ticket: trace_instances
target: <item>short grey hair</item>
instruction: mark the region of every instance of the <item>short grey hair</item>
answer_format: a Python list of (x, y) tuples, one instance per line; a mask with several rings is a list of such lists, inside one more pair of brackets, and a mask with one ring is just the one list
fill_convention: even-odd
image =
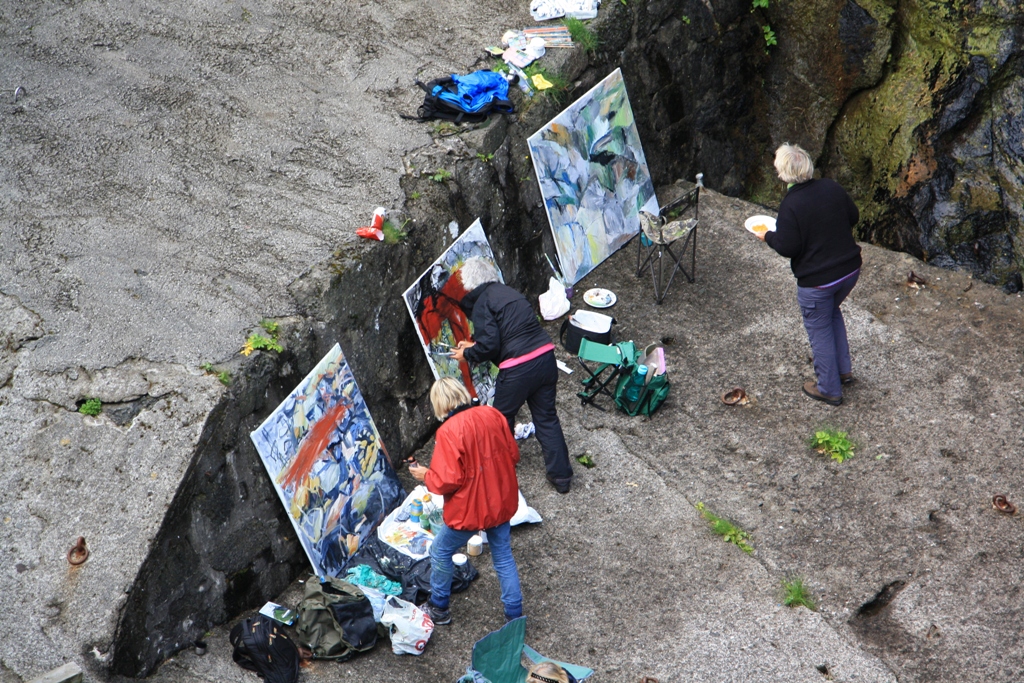
[(500, 276), (494, 264), (484, 258), (475, 256), (466, 260), (459, 272), (461, 281), (466, 291), (469, 292), (486, 283), (500, 281)]
[(776, 149), (774, 165), (780, 179), (787, 183), (800, 183), (813, 179), (814, 166), (808, 153), (801, 146), (785, 143)]

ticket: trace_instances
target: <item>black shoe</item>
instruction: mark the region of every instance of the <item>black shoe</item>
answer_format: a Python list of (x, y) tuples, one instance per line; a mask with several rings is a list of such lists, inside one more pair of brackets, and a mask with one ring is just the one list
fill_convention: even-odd
[(570, 492), (572, 478), (561, 479), (548, 476), (547, 479), (559, 494), (566, 494)]
[(450, 609), (441, 609), (433, 605), (428, 599), (426, 602), (420, 605), (420, 609), (426, 612), (431, 618), (435, 626), (440, 625), (446, 625), (451, 623)]
[(856, 379), (851, 371), (850, 373), (840, 374), (840, 378), (841, 384), (846, 386), (853, 385), (856, 381)]

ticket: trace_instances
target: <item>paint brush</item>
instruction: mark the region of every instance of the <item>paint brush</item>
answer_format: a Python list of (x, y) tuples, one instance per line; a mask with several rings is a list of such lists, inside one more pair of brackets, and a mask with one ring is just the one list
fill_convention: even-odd
[(565, 280), (560, 273), (555, 267), (552, 262), (549, 256), (545, 253), (544, 255), (547, 262), (556, 279), (564, 286), (566, 286)]

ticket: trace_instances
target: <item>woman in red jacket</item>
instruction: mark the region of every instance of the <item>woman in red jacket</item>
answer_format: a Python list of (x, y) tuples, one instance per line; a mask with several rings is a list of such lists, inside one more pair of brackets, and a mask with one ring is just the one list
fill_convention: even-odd
[(414, 463), (409, 466), (411, 476), (424, 483), (431, 493), (444, 496), (443, 525), (436, 533), (431, 548), (431, 596), (425, 605), (436, 625), (451, 623), (449, 603), (453, 569), (452, 556), (479, 530), (486, 530), (493, 566), (499, 580), (506, 621), (522, 616), (522, 596), (517, 567), (511, 551), (509, 522), (518, 508), (518, 486), (515, 467), (519, 460), (519, 451), (504, 416), (494, 407), (474, 405), (464, 385), (454, 378), (441, 378), (431, 387), (430, 398), (435, 415), (442, 423), (435, 436), (435, 446), (429, 469)]

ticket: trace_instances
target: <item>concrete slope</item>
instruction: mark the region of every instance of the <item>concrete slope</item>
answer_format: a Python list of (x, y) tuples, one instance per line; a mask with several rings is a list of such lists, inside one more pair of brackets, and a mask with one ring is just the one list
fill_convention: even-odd
[[(107, 658), (124, 605), (155, 542), (168, 556), (155, 557), (147, 573), (175, 589), (144, 604), (133, 637), (163, 639), (172, 622), (178, 635), (146, 656), (140, 670), (180, 644), (180, 634), (200, 631), (253, 599), (245, 576), (265, 569), (281, 585), (292, 579), (296, 545), (278, 525), (283, 519), (261, 472), (247, 444), (237, 418), (272, 402), (279, 370), (282, 388), (310, 365), (300, 338), (288, 344), (297, 354), (280, 368), (256, 370), (259, 382), (236, 375), (232, 396), (198, 365), (231, 361), (260, 318), (289, 316), (300, 308), (287, 287), (338, 248), (366, 249), (353, 234), (377, 205), (401, 206), (402, 154), (431, 140), (426, 126), (402, 120), (423, 97), (411, 81), (463, 70), (510, 25), (522, 25), (528, 16), (521, 3), (261, 2), (4, 3), (0, 10), (0, 430), (0, 479), (0, 603), (13, 617), (0, 626), (0, 679), (32, 676), (93, 650)], [(64, 555), (78, 536), (84, 536), (93, 556), (80, 570), (69, 570)], [(205, 513), (166, 518), (178, 497), (209, 499)], [(75, 411), (90, 396), (104, 401), (104, 415), (90, 419)], [(175, 591), (219, 596), (199, 613)]]

